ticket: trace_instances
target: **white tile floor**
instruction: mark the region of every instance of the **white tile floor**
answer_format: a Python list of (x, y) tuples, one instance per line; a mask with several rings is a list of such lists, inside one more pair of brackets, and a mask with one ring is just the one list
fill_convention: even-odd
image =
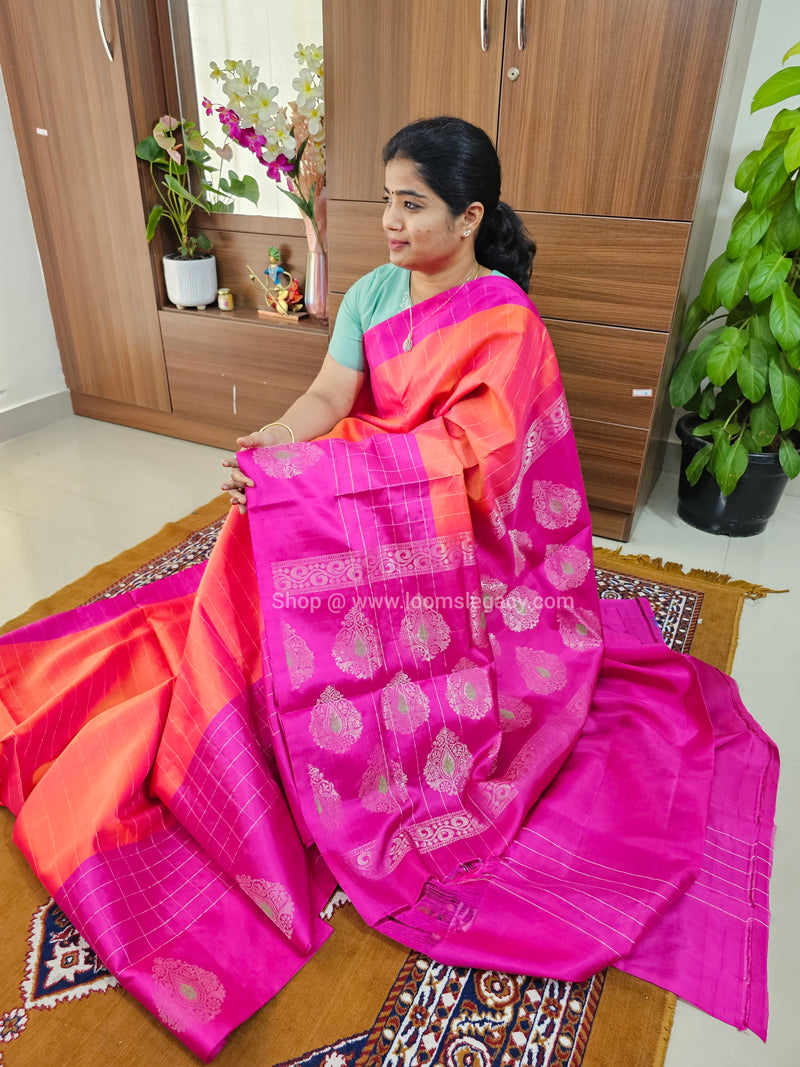
[[(797, 551), (797, 532), (800, 528), (800, 487), (787, 494), (767, 530), (756, 538), (730, 539), (700, 533), (679, 520), (675, 512), (676, 473), (664, 472), (623, 553), (659, 556), (690, 566), (716, 570), (790, 592), (745, 604), (733, 673), (751, 712), (777, 743), (782, 754), (772, 901), (773, 925), (770, 953), (771, 1026), (767, 1045), (749, 1033), (740, 1033), (683, 1003), (679, 1004), (666, 1062), (667, 1067), (792, 1067), (800, 1063), (800, 1052), (794, 1033), (795, 997), (793, 984), (800, 955), (796, 881), (800, 870), (800, 835), (797, 830), (800, 807), (800, 656), (797, 645), (800, 628), (800, 558)], [(220, 450), (72, 416), (36, 432), (0, 444), (0, 621), (16, 616), (33, 603), (215, 496), (223, 476)], [(597, 541), (616, 548), (616, 542)]]

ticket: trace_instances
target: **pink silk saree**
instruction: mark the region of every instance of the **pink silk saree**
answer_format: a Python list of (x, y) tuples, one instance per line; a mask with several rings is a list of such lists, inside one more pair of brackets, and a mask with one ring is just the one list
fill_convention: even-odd
[(229, 1032), (284, 985), (331, 933), (318, 914), (337, 881), (372, 927), (443, 962), (578, 980), (611, 963), (666, 987), (732, 1024), (766, 1035), (767, 895), (778, 762), (775, 748), (743, 708), (732, 682), (712, 668), (666, 648), (644, 601), (599, 601), (593, 575), (590, 525), (572, 432), (552, 346), (533, 305), (513, 283), (492, 276), (422, 304), (412, 352), (404, 352), (408, 312), (375, 327), (364, 337), (368, 379), (353, 413), (322, 440), (242, 453), (241, 466), (254, 478), (246, 518), (232, 511), (208, 563), (120, 597), (40, 622), (0, 639), (0, 800), (17, 814), (15, 838), (41, 880), (121, 983), (202, 1059), (212, 1059)]

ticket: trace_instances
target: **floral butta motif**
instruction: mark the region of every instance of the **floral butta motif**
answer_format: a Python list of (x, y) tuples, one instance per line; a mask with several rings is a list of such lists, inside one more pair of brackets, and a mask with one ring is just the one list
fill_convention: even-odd
[(341, 753), (350, 748), (361, 735), (362, 727), (361, 715), (353, 703), (345, 698), (334, 686), (330, 685), (324, 691), (312, 709), (310, 723), (310, 732), (317, 745), (326, 750)]
[[(326, 225), (323, 193), (325, 181), (324, 71), (323, 51), (320, 46), (299, 44), (295, 56), (301, 68), (292, 85), (297, 95), (295, 100), (286, 105), (277, 104), (278, 88), (259, 81), (260, 68), (248, 60), (226, 60), (224, 66), (211, 62), (211, 77), (218, 82), (227, 100), (227, 105), (214, 104), (207, 97), (202, 101), (207, 115), (216, 114), (228, 139), (250, 151), (285, 195), (293, 201), (309, 224), (319, 244), (319, 250), (326, 251)], [(231, 154), (230, 145), (226, 143), (221, 152)], [(285, 180), (286, 188), (279, 184)]]
[(398, 672), (384, 689), (381, 695), (381, 711), (386, 728), (406, 734), (412, 733), (418, 726), (427, 721), (430, 711), (429, 701), (419, 684), (413, 681), (403, 672)]

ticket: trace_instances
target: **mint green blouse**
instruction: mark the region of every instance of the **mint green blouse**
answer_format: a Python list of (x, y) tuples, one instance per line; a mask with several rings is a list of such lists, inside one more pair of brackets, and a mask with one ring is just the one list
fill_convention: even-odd
[(330, 354), (338, 363), (358, 371), (364, 371), (363, 334), (372, 327), (388, 319), (410, 305), (409, 290), (409, 271), (388, 262), (363, 276), (348, 290), (339, 309), (329, 347)]
[[(363, 336), (368, 330), (410, 306), (409, 285), (409, 271), (388, 262), (365, 275), (347, 291), (339, 309), (329, 347), (330, 354), (338, 363), (360, 372), (364, 371)], [(493, 274), (502, 276), (497, 270)]]

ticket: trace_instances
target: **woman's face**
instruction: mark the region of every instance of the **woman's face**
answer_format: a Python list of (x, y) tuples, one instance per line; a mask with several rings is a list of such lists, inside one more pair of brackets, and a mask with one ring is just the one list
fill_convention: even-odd
[(383, 227), (388, 239), (390, 262), (403, 268), (431, 274), (451, 267), (463, 252), (462, 229), (452, 215), (448, 206), (420, 177), (414, 163), (407, 159), (395, 158), (386, 165), (385, 176)]

